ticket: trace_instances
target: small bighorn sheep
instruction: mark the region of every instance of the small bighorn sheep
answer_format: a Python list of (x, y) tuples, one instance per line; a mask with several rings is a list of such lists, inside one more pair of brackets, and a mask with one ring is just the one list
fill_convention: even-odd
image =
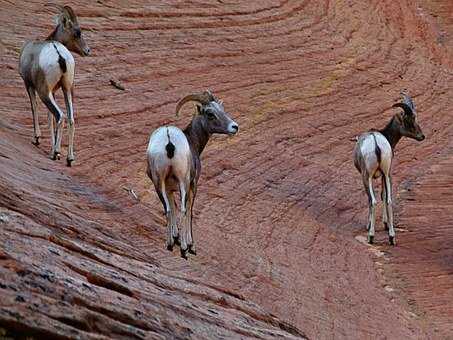
[[(57, 20), (57, 26), (45, 41), (27, 41), (20, 52), (19, 72), (23, 80), (30, 99), (33, 118), (33, 143), (38, 146), (41, 133), (36, 108), (37, 104), (36, 93), (49, 110), (48, 117), (52, 146), (51, 159), (59, 159), (61, 144), (63, 119), (64, 115), (54, 99), (55, 92), (61, 87), (65, 101), (67, 113), (69, 137), (67, 163), (69, 167), (74, 159), (73, 143), (74, 139), (74, 116), (72, 100), (75, 63), (70, 50), (82, 56), (89, 56), (90, 50), (82, 36), (80, 27), (74, 11), (68, 6), (63, 6)], [(54, 131), (54, 119), (57, 126)]]
[(383, 130), (371, 130), (359, 136), (354, 152), (354, 164), (358, 171), (361, 173), (364, 187), (369, 200), (369, 218), (367, 227), (368, 231), (368, 241), (371, 245), (374, 239), (375, 229), (375, 211), (376, 199), (374, 194), (372, 180), (381, 177), (382, 187), (381, 197), (383, 202), (383, 221), (386, 229), (388, 229), (390, 245), (395, 245), (395, 233), (393, 225), (392, 199), (391, 168), (394, 149), (399, 140), (404, 136), (420, 141), (426, 139), (421, 129), (417, 122), (416, 110), (412, 99), (406, 94), (402, 93), (404, 102), (395, 104), (391, 107), (400, 107), (405, 111), (395, 114), (391, 120)]
[[(192, 210), (197, 190), (197, 185), (201, 170), (200, 155), (208, 142), (213, 133), (233, 135), (238, 132), (238, 124), (230, 118), (229, 114), (225, 112), (223, 103), (215, 97), (208, 91), (198, 94), (192, 94), (185, 97), (178, 102), (176, 109), (176, 116), (184, 104), (190, 101), (197, 102), (197, 114), (183, 131), (173, 126), (163, 126), (154, 131), (151, 135), (147, 151), (147, 174), (152, 181), (164, 209), (167, 220), (167, 238), (166, 245), (168, 250), (172, 251), (175, 242), (180, 244), (181, 256), (187, 260), (187, 252), (196, 255), (192, 231)], [(180, 208), (181, 214), (179, 230), (177, 225), (175, 200), (174, 195), (178, 190), (180, 194)]]

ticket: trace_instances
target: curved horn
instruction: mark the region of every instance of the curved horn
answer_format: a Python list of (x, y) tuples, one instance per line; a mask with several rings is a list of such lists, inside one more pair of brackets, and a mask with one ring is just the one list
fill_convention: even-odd
[(176, 114), (177, 118), (179, 116), (179, 112), (183, 105), (186, 103), (190, 101), (194, 101), (198, 102), (202, 104), (208, 104), (209, 102), (214, 100), (214, 99), (213, 95), (208, 91), (206, 91), (201, 93), (195, 94), (191, 94), (186, 96), (179, 101), (176, 107)]
[(59, 10), (60, 11), (64, 10), (63, 9), (63, 6), (62, 6), (58, 4), (52, 3), (51, 3), (44, 4), (44, 7), (53, 7)]
[(413, 113), (413, 112), (410, 106), (405, 103), (397, 103), (391, 106), (394, 107), (399, 107), (403, 109), (405, 114), (408, 115), (414, 114)]
[(407, 93), (403, 92), (401, 92), (401, 94), (403, 98), (403, 102), (409, 106), (412, 110), (413, 111), (415, 111), (415, 106), (412, 99)]
[(77, 16), (76, 16), (74, 11), (73, 10), (70, 6), (64, 6), (61, 10), (63, 14), (67, 16), (74, 24), (78, 24)]

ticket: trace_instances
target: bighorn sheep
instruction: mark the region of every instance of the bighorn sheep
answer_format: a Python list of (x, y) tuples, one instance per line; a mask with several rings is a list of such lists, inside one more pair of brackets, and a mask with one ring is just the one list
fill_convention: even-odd
[[(192, 231), (192, 210), (197, 190), (197, 185), (201, 170), (200, 156), (210, 137), (213, 133), (235, 135), (238, 130), (238, 124), (230, 118), (229, 114), (224, 111), (223, 103), (212, 95), (209, 91), (198, 94), (187, 95), (179, 101), (176, 108), (177, 115), (184, 104), (190, 101), (197, 102), (197, 114), (183, 131), (173, 126), (163, 126), (154, 131), (151, 135), (147, 151), (147, 174), (152, 181), (164, 209), (167, 220), (167, 238), (166, 245), (168, 250), (172, 250), (175, 243), (180, 243), (181, 256), (187, 260), (187, 252), (196, 255)], [(181, 216), (179, 231), (177, 225), (175, 200), (174, 195), (175, 191), (180, 191), (180, 206)]]
[[(54, 93), (61, 87), (65, 101), (67, 113), (69, 137), (67, 163), (69, 167), (74, 160), (73, 142), (74, 138), (74, 116), (72, 100), (75, 65), (74, 59), (69, 50), (84, 56), (89, 55), (90, 51), (82, 36), (80, 27), (74, 11), (69, 6), (59, 7), (61, 11), (57, 20), (57, 26), (45, 41), (27, 41), (20, 52), (19, 72), (23, 80), (30, 99), (33, 118), (33, 144), (38, 145), (41, 134), (36, 107), (36, 92), (49, 111), (48, 116), (52, 147), (51, 154), (52, 159), (59, 159), (61, 145), (63, 118), (63, 113), (54, 99)], [(56, 124), (56, 128), (54, 131), (54, 119)]]
[(368, 241), (371, 245), (373, 243), (375, 231), (375, 211), (376, 199), (374, 194), (372, 180), (381, 177), (382, 187), (381, 197), (383, 202), (383, 222), (389, 234), (389, 241), (391, 245), (395, 245), (395, 233), (393, 225), (392, 199), (391, 168), (394, 148), (400, 139), (404, 136), (420, 141), (426, 139), (421, 129), (417, 122), (416, 110), (412, 99), (406, 94), (402, 93), (403, 97), (403, 103), (396, 103), (391, 107), (400, 107), (405, 111), (395, 114), (391, 120), (383, 130), (371, 130), (361, 135), (358, 139), (354, 152), (354, 165), (361, 174), (363, 183), (369, 202)]

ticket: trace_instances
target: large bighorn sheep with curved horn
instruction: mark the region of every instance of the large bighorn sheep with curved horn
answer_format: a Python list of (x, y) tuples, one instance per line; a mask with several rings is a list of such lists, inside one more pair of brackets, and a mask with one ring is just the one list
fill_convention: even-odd
[[(180, 100), (176, 108), (176, 116), (184, 104), (190, 101), (197, 102), (197, 114), (183, 131), (173, 126), (163, 126), (154, 131), (150, 138), (147, 153), (147, 174), (152, 181), (164, 209), (167, 220), (167, 249), (171, 251), (176, 241), (180, 243), (181, 256), (187, 260), (187, 252), (196, 254), (192, 231), (192, 209), (197, 189), (197, 185), (201, 170), (200, 156), (210, 137), (213, 133), (235, 135), (238, 130), (238, 124), (231, 119), (224, 109), (223, 104), (208, 91), (202, 93), (189, 95)], [(181, 212), (180, 229), (178, 230), (176, 214), (176, 208), (174, 195), (176, 191), (180, 191), (180, 208)]]
[(391, 168), (394, 149), (399, 140), (404, 136), (420, 141), (426, 139), (421, 129), (417, 122), (416, 110), (413, 102), (409, 95), (402, 93), (403, 98), (403, 102), (394, 104), (392, 107), (400, 107), (405, 111), (395, 114), (385, 128), (381, 130), (372, 130), (361, 135), (358, 139), (354, 152), (354, 165), (361, 174), (363, 183), (369, 202), (368, 241), (371, 245), (373, 243), (375, 231), (375, 211), (376, 199), (374, 194), (372, 180), (381, 177), (382, 185), (382, 190), (381, 197), (383, 201), (383, 222), (389, 234), (389, 241), (391, 245), (395, 245), (395, 233), (393, 225), (392, 197), (391, 178)]
[[(61, 86), (65, 101), (68, 121), (69, 141), (67, 161), (69, 167), (74, 160), (73, 142), (74, 138), (74, 116), (72, 100), (75, 63), (70, 50), (82, 56), (89, 56), (90, 50), (82, 36), (80, 27), (74, 11), (68, 6), (61, 7), (57, 6), (61, 11), (57, 20), (57, 25), (53, 32), (43, 41), (30, 41), (25, 44), (20, 53), (19, 72), (23, 80), (30, 99), (33, 118), (33, 143), (38, 146), (41, 133), (36, 108), (37, 104), (36, 93), (49, 110), (48, 119), (51, 136), (52, 149), (51, 154), (52, 159), (59, 159), (61, 145), (62, 129), (64, 114), (55, 101), (54, 94)], [(56, 127), (54, 131), (54, 120)]]

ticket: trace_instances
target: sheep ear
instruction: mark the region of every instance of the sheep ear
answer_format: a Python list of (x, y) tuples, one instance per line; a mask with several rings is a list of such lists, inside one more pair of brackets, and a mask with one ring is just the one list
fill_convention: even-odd
[(64, 15), (62, 17), (62, 21), (63, 25), (66, 29), (70, 29), (73, 25), (72, 21), (71, 20), (71, 19)]
[(57, 23), (57, 24), (61, 24), (65, 29), (69, 29), (72, 27), (72, 23), (71, 19), (67, 17), (64, 13), (62, 13), (58, 15), (56, 19)]

